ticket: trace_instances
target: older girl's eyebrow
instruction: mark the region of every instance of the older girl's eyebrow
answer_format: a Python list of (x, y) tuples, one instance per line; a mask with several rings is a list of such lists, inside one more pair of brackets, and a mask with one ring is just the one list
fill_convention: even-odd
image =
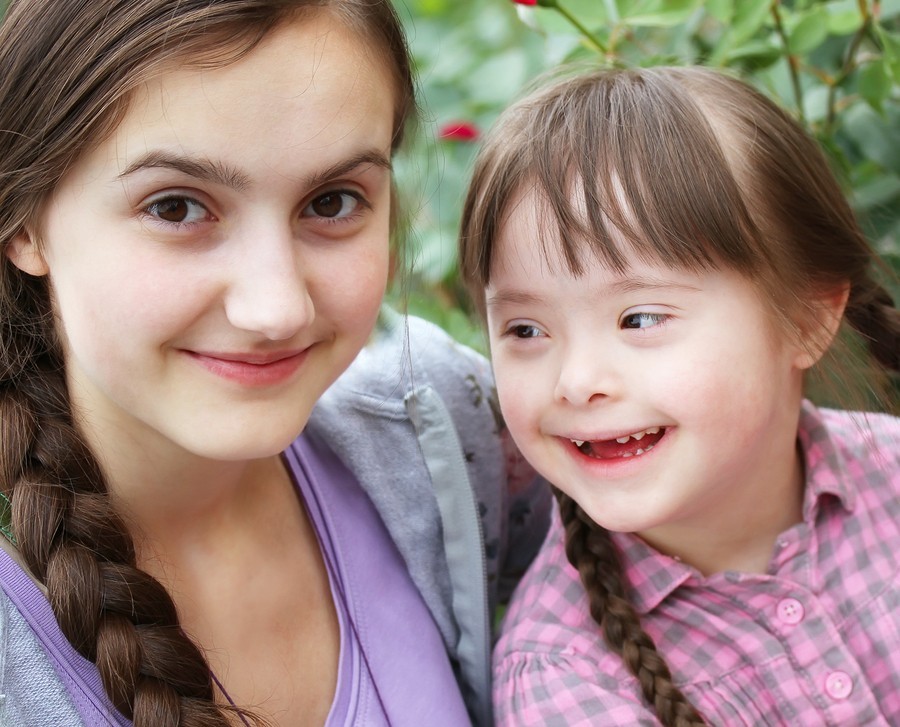
[(159, 151), (150, 151), (128, 165), (118, 178), (123, 179), (137, 172), (148, 169), (171, 169), (205, 182), (213, 183), (240, 191), (250, 186), (250, 177), (239, 170), (228, 165), (201, 157), (194, 157), (179, 155), (175, 155)]
[[(232, 166), (205, 158), (171, 154), (159, 151), (151, 151), (129, 164), (117, 178), (122, 179), (142, 170), (158, 168), (174, 170), (202, 181), (216, 184), (240, 191), (251, 186), (251, 179), (249, 175)], [(363, 166), (374, 166), (390, 171), (392, 166), (389, 156), (377, 150), (364, 150), (310, 175), (303, 181), (307, 187), (315, 187), (328, 181), (348, 174)]]
[(364, 166), (374, 166), (390, 172), (393, 167), (389, 156), (377, 150), (367, 150), (361, 152), (313, 174), (305, 180), (305, 186), (314, 187), (329, 181), (349, 174)]

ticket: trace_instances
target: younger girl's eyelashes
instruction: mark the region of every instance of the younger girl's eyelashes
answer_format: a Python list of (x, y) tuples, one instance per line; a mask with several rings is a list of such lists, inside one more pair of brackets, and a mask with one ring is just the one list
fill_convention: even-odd
[(545, 334), (540, 328), (533, 324), (525, 323), (515, 323), (506, 328), (505, 335), (515, 338), (522, 339), (527, 339), (540, 337)]
[(670, 319), (669, 314), (643, 311), (630, 313), (623, 316), (620, 323), (620, 327), (624, 329), (645, 329), (664, 324)]

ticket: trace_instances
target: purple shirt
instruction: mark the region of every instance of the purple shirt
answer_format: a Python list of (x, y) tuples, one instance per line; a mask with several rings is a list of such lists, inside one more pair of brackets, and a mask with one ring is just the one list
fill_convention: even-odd
[[(320, 543), (341, 632), (340, 654), (337, 689), (325, 727), (421, 727), (462, 727), (470, 724), (440, 633), (382, 521), (352, 474), (328, 448), (305, 436), (295, 441), (283, 457), (298, 488)], [(104, 691), (96, 666), (78, 654), (61, 633), (46, 597), (6, 552), (0, 548), (0, 585), (24, 618), (43, 649), (83, 724), (89, 727), (125, 727), (132, 724), (112, 707)]]
[[(691, 567), (659, 553), (632, 534), (613, 535), (625, 565), (630, 597), (646, 630), (668, 662), (677, 685), (712, 725), (900, 725), (900, 589), (898, 585), (898, 554), (900, 550), (900, 419), (882, 415), (855, 416), (804, 405), (799, 434), (807, 468), (802, 521), (779, 536), (766, 575), (728, 571), (705, 577)], [(658, 725), (654, 712), (642, 699), (639, 686), (618, 655), (608, 650), (592, 617), (577, 573), (566, 560), (558, 513), (544, 547), (513, 598), (494, 657), (494, 697), (498, 726), (561, 725)]]

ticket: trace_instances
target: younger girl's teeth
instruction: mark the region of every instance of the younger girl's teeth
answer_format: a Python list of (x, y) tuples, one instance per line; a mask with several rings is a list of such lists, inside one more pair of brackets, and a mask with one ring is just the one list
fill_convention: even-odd
[(577, 448), (581, 448), (584, 444), (584, 440), (577, 440), (573, 439), (572, 442)]
[(625, 444), (632, 438), (639, 441), (647, 435), (651, 435), (656, 434), (660, 431), (660, 427), (654, 426), (642, 431), (616, 438), (616, 442), (620, 444)]

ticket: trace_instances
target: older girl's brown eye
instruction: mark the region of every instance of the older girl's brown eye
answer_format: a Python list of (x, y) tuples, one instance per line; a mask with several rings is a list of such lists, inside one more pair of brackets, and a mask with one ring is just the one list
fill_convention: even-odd
[(332, 193), (320, 197), (313, 201), (311, 207), (317, 216), (326, 217), (335, 217), (339, 215), (344, 205), (343, 195), (338, 193)]
[(183, 222), (188, 214), (188, 203), (183, 199), (169, 199), (156, 204), (156, 215), (162, 219), (169, 222)]
[(351, 216), (359, 206), (365, 204), (357, 194), (347, 191), (334, 191), (319, 196), (312, 200), (303, 212), (306, 216), (330, 219), (339, 219)]
[(161, 222), (173, 224), (192, 223), (199, 222), (209, 217), (207, 209), (199, 202), (188, 197), (174, 196), (157, 200), (146, 207), (146, 212)]

